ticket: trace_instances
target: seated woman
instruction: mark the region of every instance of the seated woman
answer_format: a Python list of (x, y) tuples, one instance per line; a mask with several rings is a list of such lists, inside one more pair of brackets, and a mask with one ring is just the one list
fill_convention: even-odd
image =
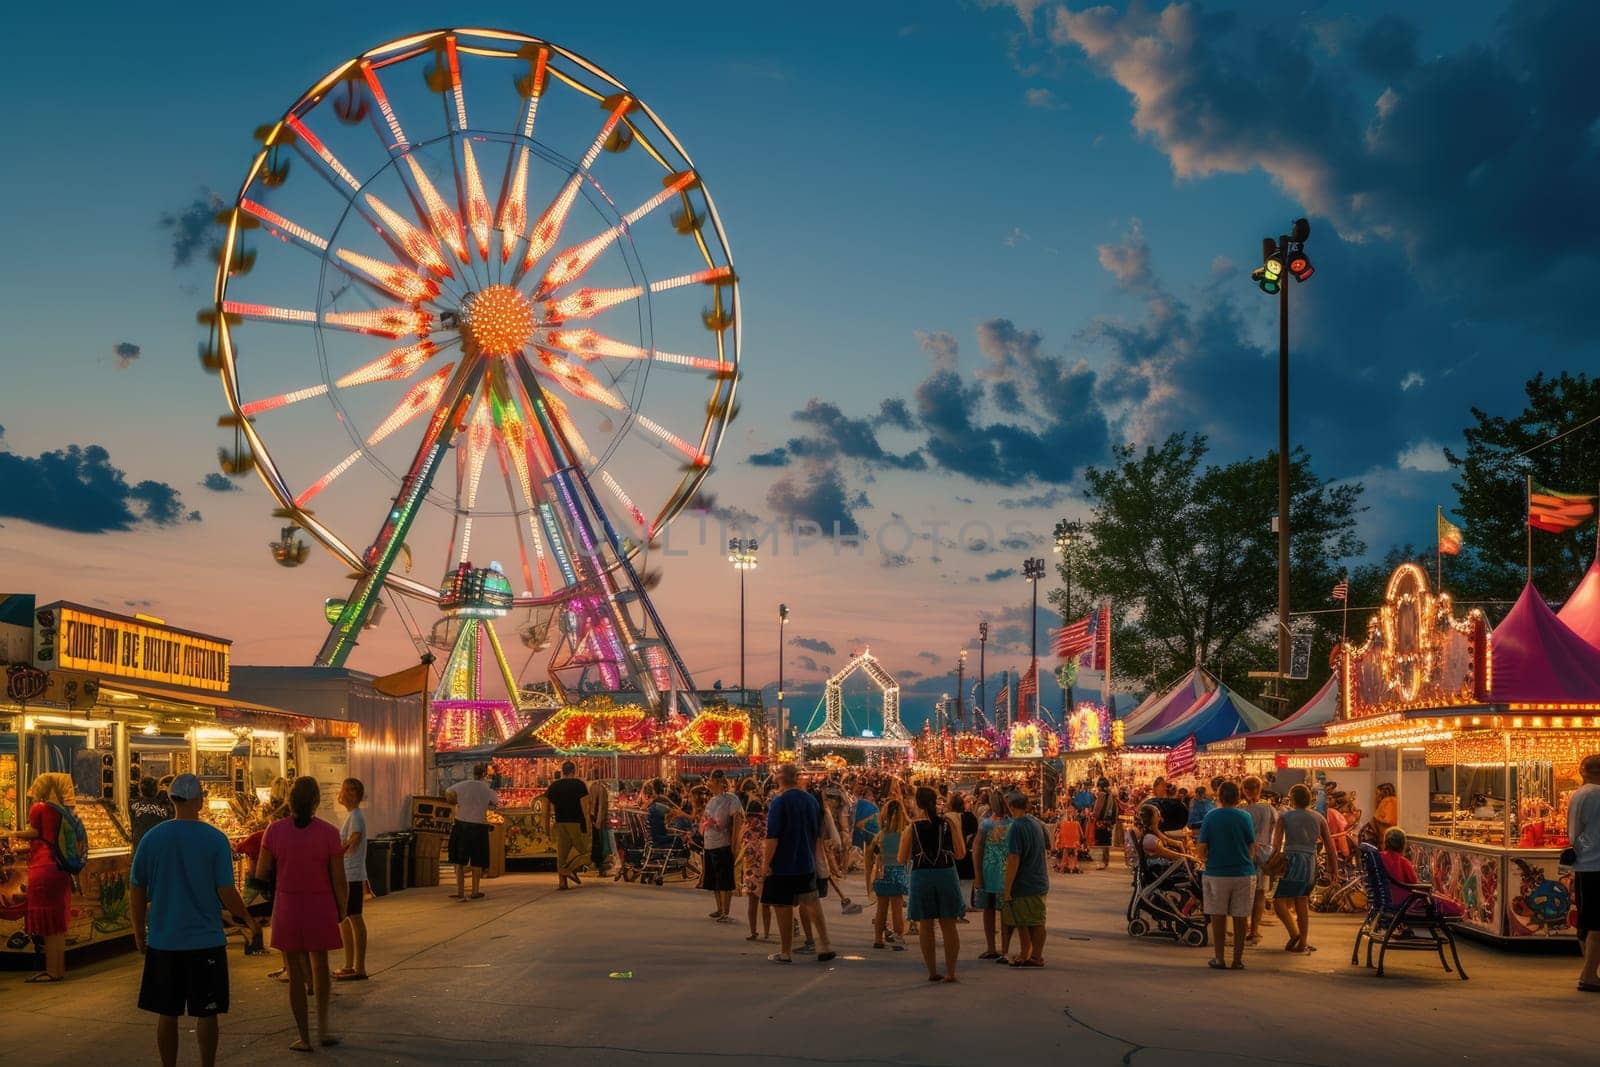
[(1424, 909), (1423, 896), (1431, 899), (1438, 915), (1447, 918), (1458, 918), (1464, 915), (1464, 907), (1455, 901), (1439, 897), (1425, 890), (1415, 890), (1407, 887), (1422, 884), (1417, 871), (1405, 854), (1407, 839), (1403, 829), (1396, 827), (1386, 830), (1384, 848), (1378, 857), (1388, 879), (1391, 901), (1397, 906), (1404, 905), (1409, 913), (1420, 914)]
[(1160, 830), (1161, 812), (1155, 805), (1147, 804), (1140, 807), (1135, 814), (1136, 827), (1133, 832), (1138, 844), (1138, 849), (1153, 872), (1165, 871), (1173, 862), (1180, 862), (1189, 860), (1187, 853), (1175, 847), (1171, 837)]

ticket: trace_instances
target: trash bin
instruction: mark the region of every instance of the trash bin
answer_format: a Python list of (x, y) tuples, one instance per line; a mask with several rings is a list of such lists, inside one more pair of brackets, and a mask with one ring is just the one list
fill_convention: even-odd
[(392, 867), (394, 852), (394, 841), (387, 835), (378, 835), (370, 840), (367, 847), (367, 880), (374, 894), (379, 897), (388, 894), (392, 889)]
[(411, 867), (416, 835), (409, 831), (399, 831), (389, 835), (392, 841), (390, 875), (391, 893), (410, 888), (412, 883)]

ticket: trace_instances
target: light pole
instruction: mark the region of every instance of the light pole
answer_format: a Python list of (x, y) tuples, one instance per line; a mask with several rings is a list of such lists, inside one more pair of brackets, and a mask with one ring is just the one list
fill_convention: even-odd
[(987, 714), (986, 695), (986, 644), (989, 634), (989, 625), (987, 621), (980, 621), (978, 631), (980, 640), (979, 691), (978, 710)]
[(969, 651), (963, 647), (958, 654), (958, 684), (956, 694), (956, 717), (958, 722), (964, 722), (964, 673)]
[(1263, 238), (1263, 265), (1252, 272), (1252, 279), (1264, 293), (1278, 296), (1280, 314), (1279, 333), (1278, 509), (1278, 676), (1275, 694), (1281, 702), (1283, 680), (1289, 670), (1290, 636), (1286, 621), (1289, 617), (1290, 556), (1289, 403), (1289, 304), (1286, 272), (1302, 283), (1312, 276), (1314, 269), (1305, 253), (1304, 246), (1310, 231), (1308, 219), (1295, 219), (1289, 234), (1281, 235), (1276, 242), (1270, 237)]
[[(1082, 524), (1074, 521), (1062, 520), (1056, 524), (1054, 552), (1062, 557), (1065, 583), (1065, 594), (1063, 620), (1070, 622), (1074, 613), (1071, 602), (1072, 584), (1072, 555), (1077, 536), (1082, 531)], [(1063, 724), (1074, 709), (1073, 686), (1069, 683), (1063, 689)]]
[(780, 603), (778, 617), (780, 626), (778, 666), (777, 708), (778, 743), (777, 747), (782, 749), (786, 735), (786, 725), (784, 715), (784, 653), (785, 641), (784, 632), (791, 613), (786, 603)]
[(758, 544), (755, 539), (733, 538), (728, 541), (728, 559), (739, 572), (740, 582), (740, 667), (739, 683), (741, 692), (741, 704), (745, 699), (745, 571), (756, 569)]
[[(1035, 706), (1039, 703), (1039, 681), (1037, 669), (1037, 598), (1038, 584), (1045, 576), (1045, 561), (1041, 558), (1030, 558), (1024, 561), (1023, 574), (1032, 587), (1031, 639), (1030, 652), (1030, 669), (1033, 677)], [(1023, 710), (1019, 700), (1019, 711)], [(1021, 687), (1019, 683), (1019, 698)]]

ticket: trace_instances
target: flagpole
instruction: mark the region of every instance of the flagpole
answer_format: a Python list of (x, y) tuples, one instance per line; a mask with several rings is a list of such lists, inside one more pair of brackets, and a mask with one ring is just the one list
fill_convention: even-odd
[(1345, 574), (1346, 587), (1345, 594), (1343, 601), (1343, 606), (1341, 628), (1341, 646), (1345, 643), (1347, 639), (1348, 605), (1349, 601), (1349, 590), (1348, 583), (1349, 573), (1347, 568)]
[(1436, 505), (1436, 578), (1435, 593), (1442, 593), (1442, 545), (1441, 536), (1443, 527), (1442, 506)]
[(1531, 514), (1531, 472), (1525, 476), (1525, 501), (1524, 518), (1526, 526), (1527, 578), (1527, 583), (1531, 585), (1532, 569), (1532, 525), (1530, 520)]

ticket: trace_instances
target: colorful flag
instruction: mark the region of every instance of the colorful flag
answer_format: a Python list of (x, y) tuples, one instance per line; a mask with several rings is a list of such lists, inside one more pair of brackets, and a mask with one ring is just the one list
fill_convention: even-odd
[(1444, 518), (1441, 506), (1437, 511), (1437, 538), (1438, 554), (1459, 555), (1463, 542), (1463, 529)]
[(1094, 624), (1099, 613), (1093, 613), (1052, 632), (1052, 649), (1057, 658), (1068, 659), (1092, 647), (1094, 642)]
[(1553, 491), (1535, 483), (1530, 483), (1528, 525), (1547, 532), (1559, 533), (1574, 529), (1595, 513), (1593, 494), (1582, 494)]
[(1023, 674), (1018, 686), (1018, 721), (1025, 721), (1033, 717), (1032, 712), (1037, 703), (1038, 685), (1037, 665), (1034, 664)]
[(1166, 761), (1166, 772), (1168, 777), (1174, 777), (1195, 772), (1198, 768), (1196, 737), (1192, 734), (1168, 753)]
[(1101, 604), (1095, 623), (1091, 625), (1091, 632), (1094, 637), (1094, 657), (1091, 669), (1101, 671), (1109, 670), (1111, 633), (1110, 600), (1106, 599)]
[(1331, 599), (1348, 602), (1349, 585), (1347, 578), (1342, 578), (1333, 588), (1330, 595)]
[(1010, 702), (1010, 688), (1008, 680), (1003, 683), (994, 703), (994, 716), (996, 724), (1003, 724), (1005, 720), (1005, 714)]

